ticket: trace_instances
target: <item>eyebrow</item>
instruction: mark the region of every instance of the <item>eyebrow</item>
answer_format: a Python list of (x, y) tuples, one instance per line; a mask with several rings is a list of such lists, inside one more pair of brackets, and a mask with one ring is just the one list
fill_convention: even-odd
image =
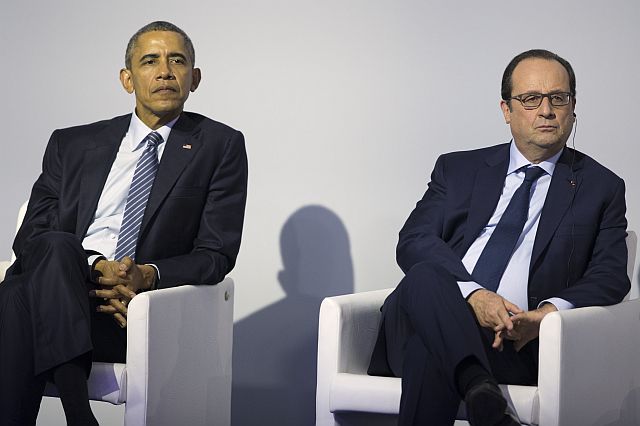
[[(149, 53), (151, 54), (146, 54), (141, 57), (139, 61), (141, 63), (149, 59), (157, 59), (161, 56), (158, 54), (153, 54)], [(168, 55), (170, 59), (171, 58), (175, 58), (178, 57), (186, 61), (187, 61), (187, 57), (183, 54), (178, 52), (173, 52)]]
[(156, 59), (160, 57), (160, 55), (158, 54), (144, 54), (139, 60), (139, 62), (143, 62), (149, 59)]
[(521, 93), (515, 96), (539, 95), (553, 95), (563, 93), (567, 93), (571, 94), (571, 90), (565, 90), (559, 89), (561, 90), (553, 90), (549, 92), (545, 93), (543, 93), (535, 91), (529, 91)]

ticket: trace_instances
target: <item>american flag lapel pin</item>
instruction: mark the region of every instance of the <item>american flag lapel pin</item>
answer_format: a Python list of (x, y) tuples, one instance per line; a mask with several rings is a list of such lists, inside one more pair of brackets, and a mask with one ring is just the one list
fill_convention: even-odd
[(181, 147), (184, 149), (190, 150), (192, 149), (192, 145), (190, 144), (185, 144)]

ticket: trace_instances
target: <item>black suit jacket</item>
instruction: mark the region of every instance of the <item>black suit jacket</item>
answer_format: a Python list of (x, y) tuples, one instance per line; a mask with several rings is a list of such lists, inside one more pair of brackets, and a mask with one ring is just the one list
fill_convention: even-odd
[[(183, 112), (170, 133), (150, 195), (143, 219), (136, 252), (136, 262), (157, 264), (161, 277), (157, 287), (162, 288), (185, 284), (216, 284), (234, 267), (240, 244), (246, 198), (247, 164), (243, 135), (230, 127), (197, 114)], [(41, 233), (52, 230), (73, 233), (82, 241), (93, 219), (101, 192), (131, 119), (131, 114), (100, 122), (54, 131), (50, 139), (44, 156), (42, 173), (34, 185), (23, 224), (16, 237), (13, 248), (18, 257), (26, 243)]]

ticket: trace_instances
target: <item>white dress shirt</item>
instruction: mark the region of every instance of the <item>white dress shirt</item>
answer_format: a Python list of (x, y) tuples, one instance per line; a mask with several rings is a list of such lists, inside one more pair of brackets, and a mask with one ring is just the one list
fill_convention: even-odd
[[(528, 280), (531, 257), (537, 229), (542, 210), (547, 194), (556, 163), (562, 151), (552, 157), (536, 165), (546, 171), (532, 186), (528, 218), (504, 273), (498, 286), (497, 293), (524, 310), (528, 310)], [(508, 205), (513, 195), (524, 180), (525, 172), (522, 168), (531, 164), (520, 152), (512, 140), (510, 147), (510, 160), (503, 189), (495, 211), (484, 228), (465, 254), (462, 261), (467, 270), (471, 274), (480, 256)], [(473, 281), (458, 283), (462, 294), (465, 298), (474, 291), (484, 287)], [(538, 306), (548, 302), (553, 304), (560, 310), (573, 308), (572, 303), (560, 298), (551, 298), (541, 302)]]
[[(119, 233), (124, 213), (126, 201), (137, 163), (144, 150), (143, 140), (152, 130), (141, 121), (134, 112), (127, 132), (122, 140), (99, 199), (94, 217), (82, 242), (84, 249), (100, 253), (109, 260), (114, 260), (115, 252)], [(161, 135), (164, 141), (157, 146), (158, 162), (161, 158), (172, 127), (178, 119), (178, 117), (155, 131)], [(91, 256), (89, 260), (90, 265), (97, 256)]]

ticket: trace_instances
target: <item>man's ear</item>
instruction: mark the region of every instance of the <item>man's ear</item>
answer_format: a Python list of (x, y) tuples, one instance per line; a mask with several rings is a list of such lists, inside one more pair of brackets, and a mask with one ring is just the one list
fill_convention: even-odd
[(130, 70), (124, 68), (120, 70), (120, 80), (123, 87), (126, 91), (130, 94), (134, 92), (134, 86), (132, 80), (132, 76)]
[(503, 114), (506, 124), (510, 124), (511, 118), (510, 119), (511, 111), (510, 106), (508, 101), (502, 100), (500, 102), (500, 106), (502, 110)]
[(192, 81), (190, 89), (191, 93), (195, 91), (199, 85), (201, 80), (201, 70), (198, 68), (193, 68), (192, 73)]

